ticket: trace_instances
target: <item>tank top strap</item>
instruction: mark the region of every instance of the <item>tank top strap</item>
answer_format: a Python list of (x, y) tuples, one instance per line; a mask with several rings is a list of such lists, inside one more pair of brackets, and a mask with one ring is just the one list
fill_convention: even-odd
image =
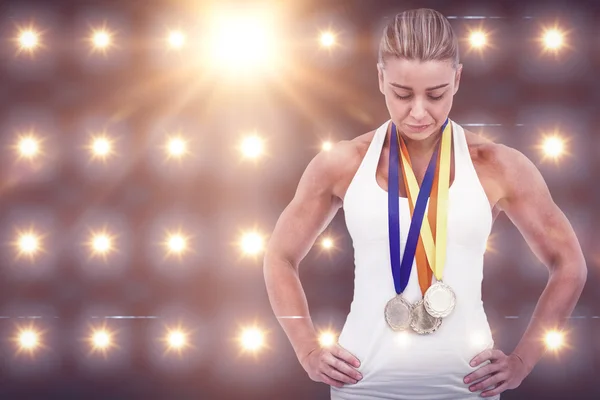
[(390, 122), (390, 120), (388, 120), (377, 129), (374, 134), (366, 153), (361, 166), (360, 171), (366, 175), (367, 179), (372, 179), (375, 183), (375, 176), (377, 168), (386, 136), (387, 129)]

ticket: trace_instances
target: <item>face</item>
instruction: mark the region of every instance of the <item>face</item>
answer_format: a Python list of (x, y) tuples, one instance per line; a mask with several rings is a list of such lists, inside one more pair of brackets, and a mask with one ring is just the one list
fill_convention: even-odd
[(392, 120), (403, 134), (411, 140), (423, 140), (440, 130), (450, 111), (453, 101), (453, 97), (458, 90), (462, 66), (461, 64), (454, 70), (450, 62), (438, 61), (422, 61), (393, 58), (386, 61), (385, 66), (378, 64), (379, 87), (385, 98), (386, 104)]

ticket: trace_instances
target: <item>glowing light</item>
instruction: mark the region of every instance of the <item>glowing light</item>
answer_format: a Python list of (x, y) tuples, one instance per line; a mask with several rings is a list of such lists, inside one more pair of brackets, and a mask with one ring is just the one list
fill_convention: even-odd
[(113, 34), (105, 27), (98, 29), (93, 29), (89, 40), (92, 46), (92, 50), (97, 51), (104, 53), (111, 47), (113, 46)]
[(16, 337), (12, 340), (16, 342), (17, 348), (17, 354), (22, 352), (26, 352), (32, 354), (34, 351), (42, 346), (41, 339), (41, 335), (40, 331), (32, 327), (26, 328), (19, 328)]
[(485, 339), (482, 333), (480, 332), (475, 332), (470, 335), (471, 343), (473, 347), (478, 349), (485, 345)]
[(180, 231), (173, 233), (167, 233), (166, 238), (164, 244), (167, 248), (167, 256), (172, 254), (180, 256), (188, 250), (189, 250), (189, 237), (185, 235)]
[(554, 331), (549, 331), (545, 336), (545, 343), (548, 349), (552, 350), (556, 350), (561, 348), (563, 346), (564, 342), (564, 335), (560, 332), (556, 331), (552, 330)]
[(325, 151), (330, 151), (332, 149), (333, 145), (331, 142), (327, 141), (325, 141), (322, 145), (322, 150)]
[(547, 50), (558, 50), (563, 46), (564, 42), (564, 34), (556, 28), (551, 28), (553, 29), (548, 29), (544, 31), (543, 36), (543, 41), (544, 45)]
[(114, 149), (113, 143), (114, 141), (105, 134), (103, 134), (92, 137), (90, 145), (88, 147), (91, 153), (92, 159), (99, 159), (104, 161), (111, 155), (115, 154)]
[[(222, 13), (216, 13), (211, 17), (208, 37), (209, 41), (208, 53), (218, 72), (254, 73), (272, 66), (276, 63), (277, 47), (277, 35), (274, 31), (272, 22), (275, 21), (268, 15), (262, 14), (255, 10), (245, 10), (237, 15), (230, 10)], [(243, 68), (238, 67), (243, 64)]]
[(242, 331), (240, 339), (241, 345), (243, 350), (250, 351), (258, 351), (264, 346), (265, 338), (264, 332), (258, 328), (254, 327), (250, 328), (246, 328)]
[(180, 137), (174, 137), (169, 139), (166, 146), (167, 152), (169, 157), (180, 158), (184, 156), (188, 152), (187, 146), (187, 142)]
[(92, 336), (92, 341), (94, 349), (101, 350), (105, 350), (110, 347), (112, 340), (112, 336), (108, 331), (104, 330), (99, 330), (94, 332)]
[(28, 231), (22, 232), (21, 231), (17, 232), (17, 240), (13, 244), (17, 249), (17, 260), (23, 256), (27, 256), (31, 261), (35, 255), (43, 251), (42, 244), (42, 236), (40, 235), (31, 228)]
[(243, 253), (247, 255), (255, 255), (259, 253), (263, 250), (264, 244), (264, 240), (262, 236), (256, 232), (250, 232), (245, 234), (244, 234), (241, 241), (241, 245)]
[(39, 138), (32, 134), (27, 134), (27, 135), (19, 137), (16, 147), (19, 157), (19, 159), (23, 159), (32, 160), (41, 153), (41, 146)]
[(21, 332), (21, 333), (19, 337), (19, 341), (22, 348), (27, 349), (32, 349), (38, 346), (39, 342), (39, 336), (35, 331), (29, 330), (28, 330)]
[(332, 32), (326, 31), (328, 32), (322, 32), (319, 39), (321, 46), (328, 48), (331, 47), (336, 44), (336, 37)]
[(180, 49), (184, 46), (185, 42), (185, 35), (180, 31), (173, 31), (169, 33), (168, 38), (169, 46), (174, 49)]
[(18, 39), (21, 50), (26, 50), (30, 51), (34, 49), (39, 46), (39, 40), (40, 36), (37, 32), (32, 29), (21, 30)]
[(321, 347), (329, 347), (333, 345), (337, 342), (337, 338), (336, 335), (332, 332), (322, 332), (319, 336), (319, 343)]
[(471, 47), (479, 49), (483, 47), (487, 44), (487, 35), (482, 31), (473, 31), (469, 36), (469, 40)]
[(92, 256), (100, 256), (104, 257), (111, 252), (115, 250), (114, 245), (114, 237), (104, 230), (101, 232), (92, 232), (90, 241), (87, 243), (91, 250)]
[(250, 136), (245, 138), (242, 142), (241, 146), (241, 150), (243, 154), (246, 158), (250, 158), (254, 159), (259, 157), (262, 153), (263, 155), (264, 147), (263, 140), (257, 136)]
[(322, 247), (326, 249), (330, 249), (332, 248), (334, 244), (332, 239), (327, 237), (328, 238), (324, 238), (321, 243), (322, 243)]
[(394, 340), (397, 345), (401, 347), (405, 347), (409, 345), (410, 343), (410, 336), (407, 332), (403, 331), (402, 331), (395, 334)]
[(553, 136), (545, 139), (543, 143), (543, 149), (546, 156), (553, 158), (557, 158), (561, 156), (564, 152), (564, 140), (557, 136)]
[(180, 330), (176, 330), (169, 332), (167, 339), (169, 348), (179, 350), (186, 346), (187, 342), (187, 335), (183, 332)]

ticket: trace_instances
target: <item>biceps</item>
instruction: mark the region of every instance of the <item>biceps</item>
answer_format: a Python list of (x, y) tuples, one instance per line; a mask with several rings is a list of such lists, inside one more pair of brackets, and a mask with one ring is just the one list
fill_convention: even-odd
[(569, 252), (576, 246), (577, 241), (571, 225), (565, 215), (549, 196), (539, 196), (537, 197), (522, 198), (504, 207), (507, 215), (519, 230), (529, 246), (538, 259), (550, 268), (556, 265), (562, 257), (568, 257)]

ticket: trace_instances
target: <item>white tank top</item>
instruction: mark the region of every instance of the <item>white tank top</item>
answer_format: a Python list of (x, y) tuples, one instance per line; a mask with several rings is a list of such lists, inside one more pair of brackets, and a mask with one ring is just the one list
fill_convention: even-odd
[[(476, 369), (469, 366), (470, 359), (485, 349), (493, 347), (494, 343), (481, 298), (484, 252), (493, 221), (489, 202), (473, 166), (462, 127), (452, 121), (455, 164), (455, 178), (449, 190), (449, 201), (446, 263), (442, 280), (452, 287), (456, 295), (456, 306), (451, 315), (445, 318), (437, 331), (428, 335), (420, 335), (410, 330), (403, 333), (393, 332), (384, 319), (384, 309), (387, 302), (396, 295), (390, 263), (388, 225), (388, 193), (376, 182), (376, 172), (389, 121), (376, 130), (367, 152), (347, 190), (343, 204), (346, 224), (353, 243), (355, 267), (354, 295), (349, 314), (339, 337), (339, 344), (361, 360), (360, 371), (364, 378), (356, 384), (348, 384), (341, 388), (331, 387), (331, 399), (398, 399), (423, 400), (480, 398), (480, 392), (471, 393), (462, 378)], [(400, 249), (403, 256), (411, 218), (407, 199), (400, 197)], [(422, 298), (416, 267), (415, 262), (404, 295), (409, 302), (414, 303)]]

